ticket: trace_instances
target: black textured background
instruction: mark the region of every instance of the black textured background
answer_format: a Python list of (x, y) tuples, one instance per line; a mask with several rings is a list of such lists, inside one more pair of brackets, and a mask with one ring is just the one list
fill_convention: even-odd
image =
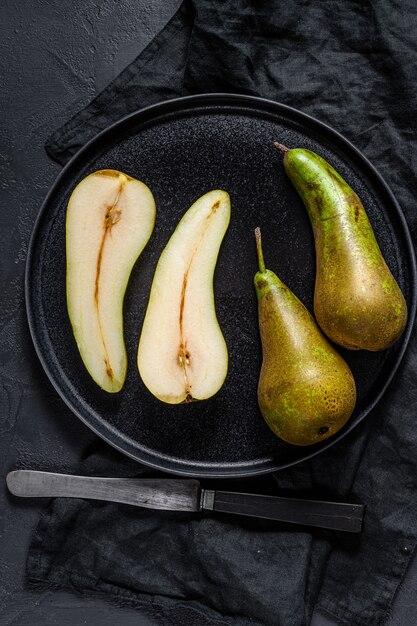
[[(3, 0), (0, 10), (0, 85), (0, 155), (1, 179), (0, 245), (2, 253), (1, 276), (2, 311), (0, 341), (1, 365), (1, 390), (0, 455), (3, 476), (18, 464), (53, 469), (57, 465), (70, 471), (94, 444), (95, 436), (72, 415), (55, 393), (42, 371), (33, 350), (26, 324), (23, 296), (23, 276), (27, 245), (34, 220), (44, 196), (59, 170), (45, 155), (43, 145), (48, 134), (84, 105), (126, 66), (161, 28), (175, 10), (179, 0), (66, 0), (22, 0), (18, 2)], [(120, 624), (152, 625), (158, 623), (128, 608), (113, 607), (102, 600), (85, 599), (62, 592), (49, 591), (41, 594), (27, 589), (24, 583), (24, 565), (30, 533), (45, 502), (22, 502), (8, 496), (2, 479), (0, 496), (0, 624), (17, 626), (34, 625)], [(390, 626), (407, 626), (417, 622), (417, 604), (414, 591), (417, 580), (417, 567), (415, 563), (397, 598)], [(317, 618), (313, 624), (328, 624), (321, 618)]]

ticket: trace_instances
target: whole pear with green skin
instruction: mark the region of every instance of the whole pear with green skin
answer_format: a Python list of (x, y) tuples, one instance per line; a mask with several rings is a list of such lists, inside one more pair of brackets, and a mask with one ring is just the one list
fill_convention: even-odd
[(309, 312), (295, 295), (272, 271), (265, 269), (259, 228), (256, 233), (259, 268), (254, 280), (258, 301), (259, 326), (262, 344), (263, 359), (258, 388), (258, 403), (264, 419), (275, 434), (288, 443), (304, 446), (314, 444), (335, 434), (346, 422), (352, 414), (356, 401), (356, 384), (348, 366), (323, 335)]
[(358, 196), (332, 166), (317, 154), (305, 149), (289, 149), (279, 144), (274, 145), (285, 153), (284, 164), (286, 172), (306, 206), (314, 233), (316, 254), (316, 275), (314, 309), (317, 322), (328, 337), (336, 343), (349, 349), (383, 350), (389, 347), (401, 336), (407, 321), (407, 306), (403, 295), (383, 257), (367, 215)]

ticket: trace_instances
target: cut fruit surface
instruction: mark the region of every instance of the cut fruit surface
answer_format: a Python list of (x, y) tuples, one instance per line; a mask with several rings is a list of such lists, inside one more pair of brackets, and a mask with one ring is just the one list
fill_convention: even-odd
[(155, 219), (155, 202), (150, 189), (143, 183), (115, 170), (101, 170), (91, 174), (82, 180), (74, 190), (68, 203), (66, 221), (67, 286), (67, 307), (74, 334), (82, 360), (93, 379), (100, 387), (109, 392), (117, 392), (122, 388), (126, 375), (127, 361), (123, 335), (123, 299), (133, 265), (145, 246), (153, 230)]
[(214, 190), (199, 198), (183, 216), (160, 257), (155, 273), (138, 349), (138, 368), (144, 384), (160, 400), (173, 404), (209, 398), (221, 388), (227, 373), (228, 361), (227, 347), (216, 317), (213, 287), (213, 277), (220, 246), (230, 221), (230, 197), (226, 191)]

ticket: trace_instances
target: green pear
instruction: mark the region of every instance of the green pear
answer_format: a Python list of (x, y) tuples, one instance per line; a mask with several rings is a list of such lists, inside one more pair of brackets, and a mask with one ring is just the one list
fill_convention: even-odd
[(222, 387), (228, 368), (228, 351), (216, 315), (213, 288), (213, 277), (219, 250), (230, 220), (230, 197), (225, 191), (215, 190), (205, 194), (195, 202), (182, 218), (167, 244), (158, 262), (152, 285), (150, 297), (138, 347), (138, 367), (142, 380), (151, 393), (160, 400), (170, 404), (175, 404), (210, 398)]
[(116, 170), (100, 170), (89, 175), (76, 186), (69, 200), (66, 217), (66, 277), (67, 307), (74, 334), (82, 360), (93, 379), (104, 390), (111, 393), (119, 392), (126, 378), (127, 362), (123, 333), (123, 301), (130, 274), (134, 264), (149, 239), (154, 227), (155, 217), (155, 202), (150, 189), (143, 183)]
[(314, 233), (316, 253), (316, 277), (314, 301), (314, 310), (317, 321), (324, 332), (332, 341), (349, 349), (362, 349), (377, 351), (389, 348), (401, 335), (407, 323), (407, 306), (403, 295), (384, 259), (364, 208), (358, 196), (334, 168), (320, 156), (306, 149), (289, 149), (279, 144), (274, 145), (285, 153), (284, 164), (286, 172), (306, 206)]
[(297, 445), (311, 445), (332, 436), (343, 426), (352, 414), (356, 401), (356, 388), (353, 376), (348, 366), (323, 335), (309, 312), (289, 288), (271, 271), (265, 268), (262, 249), (260, 230), (255, 229), (259, 268), (254, 280), (258, 301), (259, 326), (262, 344), (263, 359), (258, 388), (258, 402), (262, 415), (273, 432), (286, 442)]

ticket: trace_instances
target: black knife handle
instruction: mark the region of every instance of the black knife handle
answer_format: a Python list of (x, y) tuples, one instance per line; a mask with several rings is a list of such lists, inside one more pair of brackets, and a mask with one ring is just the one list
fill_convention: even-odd
[(305, 525), (347, 532), (361, 533), (365, 509), (364, 505), (309, 500), (232, 492), (204, 490), (202, 498), (202, 509), (279, 521), (288, 523)]

